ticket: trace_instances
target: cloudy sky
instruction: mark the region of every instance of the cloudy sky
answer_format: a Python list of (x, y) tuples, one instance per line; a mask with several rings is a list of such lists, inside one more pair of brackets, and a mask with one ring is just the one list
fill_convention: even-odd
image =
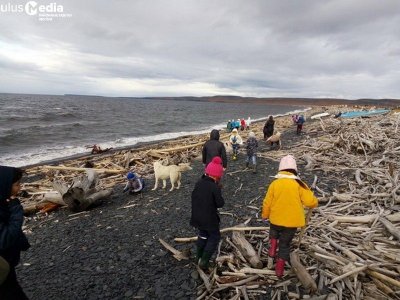
[[(30, 16), (25, 11), (26, 0), (0, 0), (0, 92), (62, 94), (68, 93), (119, 96), (207, 96), (216, 94), (265, 97), (283, 96), (287, 97), (400, 98), (400, 1), (354, 0), (255, 1), (219, 0), (112, 0), (83, 1), (79, 0), (57, 0), (68, 17), (54, 17), (52, 21), (39, 21), (38, 7), (52, 2), (47, 0), (38, 0), (30, 6), (29, 12), (37, 14)], [(19, 4), (25, 8), (23, 12), (8, 11)]]

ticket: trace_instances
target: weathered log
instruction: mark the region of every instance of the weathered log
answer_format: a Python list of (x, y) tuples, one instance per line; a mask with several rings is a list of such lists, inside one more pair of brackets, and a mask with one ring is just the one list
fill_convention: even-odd
[(212, 290), (211, 289), (211, 285), (208, 277), (201, 268), (197, 265), (196, 264), (196, 268), (199, 275), (201, 279), (202, 279), (207, 290), (208, 291)]
[(62, 199), (71, 211), (77, 212), (85, 210), (90, 206), (95, 204), (101, 199), (110, 196), (112, 192), (112, 189), (105, 189), (98, 191), (96, 187), (98, 180), (98, 174), (92, 169), (86, 169), (86, 176), (82, 176), (81, 178), (75, 179), (71, 187), (68, 188), (66, 185), (58, 182), (54, 184), (54, 188), (59, 189), (59, 191), (62, 195)]
[(400, 240), (400, 230), (395, 227), (392, 223), (385, 218), (384, 217), (380, 217), (379, 220), (385, 227), (390, 233), (391, 234), (399, 240)]
[(176, 249), (163, 240), (164, 239), (159, 238), (159, 242), (168, 250), (173, 253), (174, 258), (175, 258), (179, 261), (183, 259), (185, 260), (189, 259), (184, 253)]
[(395, 213), (390, 215), (387, 215), (386, 218), (387, 219), (392, 222), (399, 222), (400, 220), (400, 212)]
[(259, 269), (247, 268), (243, 268), (239, 270), (240, 273), (251, 274), (255, 274), (268, 275), (275, 276), (275, 272), (274, 270), (264, 269)]
[(352, 275), (365, 271), (368, 267), (369, 266), (360, 266), (362, 267), (354, 268), (354, 269), (347, 272), (337, 277), (330, 281), (330, 284), (332, 284), (349, 276)]
[(123, 169), (116, 170), (114, 169), (92, 169), (75, 167), (57, 166), (43, 166), (40, 168), (44, 169), (57, 170), (79, 171), (82, 171), (93, 170), (100, 173), (104, 173), (115, 174), (125, 172), (125, 170)]
[(317, 290), (317, 285), (313, 278), (311, 276), (306, 269), (301, 263), (298, 254), (295, 252), (291, 252), (290, 257), (290, 261), (293, 269), (298, 278), (302, 284), (306, 289), (310, 289), (313, 292)]
[(52, 191), (44, 194), (43, 195), (41, 201), (40, 199), (40, 203), (47, 202), (49, 202), (63, 206), (64, 206), (67, 204), (63, 201), (61, 193), (57, 191)]
[(386, 282), (390, 284), (399, 288), (400, 288), (400, 281), (387, 276), (382, 274), (375, 271), (369, 270), (367, 270), (367, 274), (374, 277), (378, 279)]
[[(263, 226), (259, 227), (247, 227), (237, 226), (235, 227), (230, 227), (220, 230), (221, 233), (224, 233), (232, 231), (260, 231), (267, 230), (270, 228), (268, 227)], [(181, 238), (174, 238), (174, 241), (177, 242), (192, 242), (197, 241), (198, 237), (196, 235), (195, 237)]]
[(356, 216), (350, 215), (352, 216), (335, 216), (334, 219), (341, 223), (370, 223), (374, 221), (376, 219), (377, 215), (372, 215)]
[(235, 231), (232, 235), (232, 240), (234, 244), (235, 244), (246, 259), (253, 267), (258, 269), (262, 268), (263, 265), (257, 253), (252, 246), (246, 239), (242, 233)]

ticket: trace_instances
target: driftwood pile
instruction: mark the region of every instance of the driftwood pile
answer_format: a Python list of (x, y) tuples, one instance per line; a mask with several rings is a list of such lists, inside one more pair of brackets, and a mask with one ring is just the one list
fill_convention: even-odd
[[(217, 265), (209, 275), (198, 269), (204, 284), (199, 287), (197, 299), (259, 299), (263, 294), (265, 298), (279, 299), (400, 299), (400, 139), (400, 115), (387, 115), (363, 119), (325, 119), (307, 124), (307, 138), (290, 149), (273, 152), (266, 152), (259, 155), (279, 160), (283, 155), (290, 153), (303, 160), (308, 173), (325, 173), (318, 181), (328, 181), (333, 178), (339, 183), (336, 190), (331, 193), (318, 187), (316, 175), (314, 185), (321, 204), (319, 208), (312, 210), (312, 216), (303, 236), (299, 235), (294, 239), (291, 257), (291, 270), (288, 266), (282, 281), (276, 278), (273, 270), (266, 269), (267, 257), (268, 230), (256, 231), (247, 231), (246, 235), (237, 233), (224, 237), (219, 247), (216, 261)], [(176, 238), (176, 242), (186, 242), (195, 240), (195, 238)]]
[[(185, 137), (157, 144), (154, 144), (134, 149), (120, 150), (103, 154), (90, 155), (75, 159), (65, 161), (57, 165), (39, 166), (30, 168), (25, 171), (28, 173), (28, 182), (23, 184), (23, 192), (21, 199), (26, 213), (32, 213), (40, 210), (43, 212), (49, 212), (65, 203), (59, 201), (60, 195), (54, 186), (55, 182), (61, 183), (66, 186), (70, 186), (85, 172), (89, 170), (95, 171), (98, 175), (97, 189), (107, 191), (116, 185), (126, 182), (126, 172), (132, 171), (145, 178), (150, 178), (153, 173), (153, 162), (159, 160), (163, 160), (163, 164), (167, 165), (190, 162), (201, 154), (201, 146), (209, 139), (209, 134), (201, 134), (203, 135)], [(221, 140), (227, 139), (228, 134), (222, 134)], [(33, 178), (36, 180), (29, 180), (29, 178)]]
[[(164, 165), (168, 165), (182, 163), (187, 163), (194, 159), (198, 158), (201, 154), (202, 145), (209, 139), (209, 133), (200, 135), (184, 137), (172, 140), (131, 149), (111, 151), (104, 154), (89, 155), (78, 158), (65, 161), (57, 165), (39, 166), (27, 169), (28, 177), (35, 178), (28, 183), (23, 184), (24, 195), (21, 199), (26, 213), (32, 213), (39, 210), (42, 212), (49, 212), (60, 206), (66, 205), (61, 201), (59, 201), (60, 195), (54, 187), (54, 182), (61, 182), (67, 186), (71, 186), (75, 180), (88, 170), (94, 170), (98, 175), (98, 181), (97, 186), (98, 190), (107, 190), (111, 189), (116, 185), (126, 182), (126, 172), (132, 171), (145, 178), (151, 178), (153, 175), (153, 161), (162, 160)], [(253, 123), (251, 129), (259, 135), (262, 135), (263, 122), (258, 123)], [(223, 143), (228, 140), (229, 134), (222, 130), (220, 139)], [(287, 127), (285, 118), (282, 118), (278, 123), (282, 123), (282, 130)], [(240, 131), (242, 137), (247, 138), (248, 131)]]

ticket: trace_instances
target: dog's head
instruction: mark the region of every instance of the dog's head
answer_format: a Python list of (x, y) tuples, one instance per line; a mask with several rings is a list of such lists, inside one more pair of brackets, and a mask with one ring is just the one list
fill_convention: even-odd
[(180, 171), (185, 171), (192, 170), (192, 167), (188, 164), (190, 163), (181, 163), (177, 166), (179, 166)]

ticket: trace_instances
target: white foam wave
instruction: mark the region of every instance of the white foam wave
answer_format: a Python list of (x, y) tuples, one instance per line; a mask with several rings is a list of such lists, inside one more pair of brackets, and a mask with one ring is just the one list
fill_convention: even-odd
[[(41, 163), (46, 161), (60, 159), (83, 153), (90, 153), (90, 149), (86, 148), (85, 145), (73, 146), (72, 144), (67, 146), (58, 146), (47, 148), (39, 148), (27, 153), (18, 153), (0, 158), (0, 165), (6, 165), (20, 167)], [(140, 137), (120, 138), (113, 141), (104, 142), (98, 144), (103, 148), (120, 148), (134, 146), (139, 143), (153, 142), (177, 138), (184, 136), (201, 134), (209, 132), (213, 129), (222, 129), (226, 128), (226, 123), (221, 123), (210, 126), (206, 126), (198, 130), (192, 131), (184, 131), (165, 133)], [(295, 110), (282, 114), (273, 115), (274, 117), (285, 116), (296, 114), (310, 110), (312, 108), (307, 108), (302, 110)], [(267, 119), (269, 117), (264, 117), (262, 118), (252, 119), (252, 122), (262, 121)]]

